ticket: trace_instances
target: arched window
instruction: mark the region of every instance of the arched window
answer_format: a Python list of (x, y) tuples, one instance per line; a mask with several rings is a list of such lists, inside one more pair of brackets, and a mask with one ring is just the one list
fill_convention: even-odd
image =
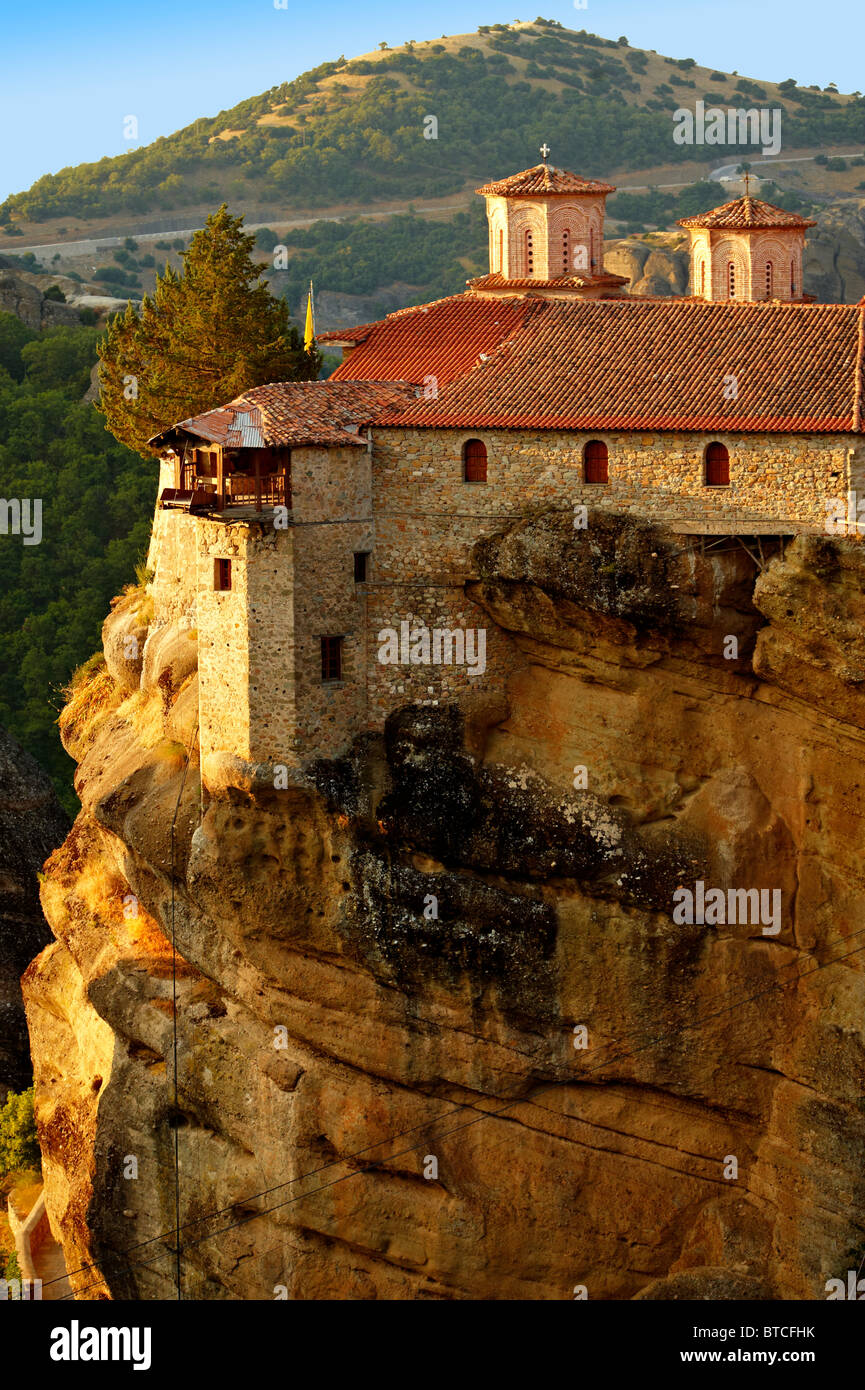
[(500, 228), (498, 235), (498, 270), (500, 274), (504, 275), (503, 239), (503, 230)]
[(699, 288), (699, 293), (701, 297), (705, 297), (706, 264), (705, 261), (701, 261), (700, 265)]
[(569, 229), (564, 229), (562, 236), (562, 273), (567, 276), (571, 271), (570, 261), (570, 236)]
[(768, 300), (774, 298), (774, 267), (773, 263), (770, 259), (766, 264), (765, 271), (765, 298)]
[(473, 439), (465, 442), (462, 451), (463, 455), (464, 481), (472, 483), (487, 483), (487, 448), (481, 440)]
[(589, 267), (590, 271), (594, 271), (596, 263), (595, 258), (594, 233), (594, 229), (590, 227), (589, 238)]
[(585, 446), (583, 455), (584, 467), (584, 481), (588, 484), (608, 484), (608, 449), (605, 442), (598, 440), (590, 440)]
[(795, 271), (795, 261), (791, 261), (790, 274), (790, 293), (791, 297), (795, 297), (796, 292)]
[(727, 268), (728, 276), (728, 299), (733, 300), (736, 296), (736, 275), (734, 262), (730, 261)]
[(716, 441), (709, 444), (705, 454), (705, 485), (710, 486), (724, 486), (729, 484), (729, 455), (726, 446), (722, 443)]
[(534, 268), (533, 251), (533, 236), (531, 230), (527, 230), (524, 235), (525, 255), (525, 274), (532, 277)]

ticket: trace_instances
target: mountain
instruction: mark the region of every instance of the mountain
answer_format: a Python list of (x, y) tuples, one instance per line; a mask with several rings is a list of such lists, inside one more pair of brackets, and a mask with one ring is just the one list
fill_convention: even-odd
[[(275, 209), (358, 208), (389, 201), (397, 211), (413, 198), (442, 199), (465, 192), (486, 177), (529, 165), (543, 140), (550, 144), (555, 162), (590, 175), (703, 167), (707, 158), (742, 158), (742, 146), (695, 147), (673, 143), (672, 111), (701, 97), (706, 103), (750, 107), (760, 103), (782, 108), (784, 148), (830, 147), (863, 140), (865, 101), (861, 96), (799, 87), (792, 77), (781, 83), (759, 82), (631, 47), (624, 36), (615, 42), (540, 19), (530, 24), (484, 26), (476, 33), (381, 50), (349, 61), (343, 56), (145, 147), (41, 177), (29, 190), (11, 196), (0, 208), (0, 221), (16, 227), (62, 218), (97, 219), (212, 206), (224, 199), (239, 210), (265, 204)], [(855, 169), (845, 182), (855, 186)]]

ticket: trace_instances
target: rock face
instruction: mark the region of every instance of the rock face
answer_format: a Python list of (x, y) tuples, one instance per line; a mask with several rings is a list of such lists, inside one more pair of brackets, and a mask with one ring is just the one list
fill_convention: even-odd
[(47, 775), (4, 729), (0, 728), (0, 1101), (10, 1089), (17, 1091), (28, 1087), (31, 1077), (30, 1052), (19, 976), (37, 953), (52, 937), (39, 904), (38, 873), (49, 854), (61, 843), (70, 826)]
[[(84, 810), (50, 864), (42, 900), (56, 937), (25, 979), (48, 1207), (81, 1297), (173, 1297), (175, 1190), (179, 1191), (183, 1295), (202, 1298), (571, 1299), (579, 1285), (594, 1299), (823, 1299), (825, 1281), (845, 1271), (865, 1231), (865, 1001), (862, 843), (865, 555), (854, 541), (778, 543), (763, 572), (740, 545), (707, 549), (639, 522), (595, 513), (586, 532), (549, 513), (479, 543), (471, 594), (530, 658), (501, 703), (404, 707), (335, 762), (319, 762), (284, 790), (252, 776), (210, 791), (199, 784), (192, 716), (195, 673), (159, 683), (174, 646), (171, 631), (149, 635), (136, 690), (101, 669), (62, 717)], [(744, 910), (736, 921), (681, 917), (681, 888), (780, 892), (778, 921)]]
[(805, 289), (817, 296), (819, 301), (856, 303), (865, 295), (865, 200), (860, 198), (844, 200), (820, 213), (818, 226), (811, 231), (806, 241), (804, 272)]
[(72, 305), (45, 298), (38, 286), (23, 276), (6, 270), (0, 270), (0, 311), (14, 314), (28, 327), (34, 329), (63, 324), (79, 324), (79, 310)]
[(606, 270), (628, 277), (630, 281), (627, 290), (628, 294), (666, 296), (687, 294), (690, 269), (689, 239), (685, 233), (654, 233), (646, 240), (631, 238), (620, 241), (604, 242), (604, 262)]

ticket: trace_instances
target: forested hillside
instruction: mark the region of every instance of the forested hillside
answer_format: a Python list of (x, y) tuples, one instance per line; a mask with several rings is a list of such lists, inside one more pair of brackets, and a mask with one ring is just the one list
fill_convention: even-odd
[(68, 810), (75, 808), (70, 782), (72, 763), (61, 747), (55, 723), (61, 702), (60, 691), (77, 665), (99, 646), (101, 626), (112, 597), (134, 578), (135, 564), (146, 552), (156, 488), (156, 470), (112, 439), (92, 404), (82, 402), (95, 358), (96, 330), (84, 326), (32, 331), (10, 314), (0, 313), (0, 491), (5, 499), (42, 499), (42, 537), (39, 544), (25, 545), (22, 536), (7, 534), (0, 545), (0, 721), (51, 775)]
[[(539, 19), (531, 26), (494, 25), (467, 36), (412, 44), (349, 61), (342, 56), (262, 94), (123, 155), (47, 175), (0, 206), (0, 222), (147, 212), (226, 200), (233, 205), (253, 199), (291, 208), (443, 196), (463, 190), (479, 179), (527, 166), (543, 139), (552, 147), (555, 162), (593, 176), (694, 159), (693, 147), (672, 142), (671, 111), (698, 98), (748, 107), (765, 101), (784, 108), (784, 145), (803, 147), (861, 141), (865, 132), (865, 99), (800, 86), (791, 78), (777, 85), (698, 67), (691, 58), (671, 59), (630, 47), (624, 37), (614, 42)], [(714, 148), (716, 155), (742, 156), (740, 146)]]

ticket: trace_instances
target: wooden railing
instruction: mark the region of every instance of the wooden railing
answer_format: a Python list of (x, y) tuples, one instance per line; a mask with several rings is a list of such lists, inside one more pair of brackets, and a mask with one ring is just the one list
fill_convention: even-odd
[[(261, 507), (291, 506), (290, 486), (285, 473), (263, 475), (259, 480), (260, 494)], [(234, 474), (226, 477), (226, 507), (245, 506), (255, 506), (258, 501), (255, 478), (251, 476)]]
[[(272, 474), (261, 477), (257, 496), (255, 480), (244, 475), (229, 476), (226, 480), (226, 492), (221, 509), (255, 507), (259, 501), (262, 508), (280, 506), (291, 507), (291, 491), (289, 478), (284, 474)], [(190, 478), (192, 486), (184, 489), (165, 488), (161, 495), (161, 505), (165, 508), (177, 508), (194, 511), (201, 510), (219, 510), (215, 488), (212, 480)]]

